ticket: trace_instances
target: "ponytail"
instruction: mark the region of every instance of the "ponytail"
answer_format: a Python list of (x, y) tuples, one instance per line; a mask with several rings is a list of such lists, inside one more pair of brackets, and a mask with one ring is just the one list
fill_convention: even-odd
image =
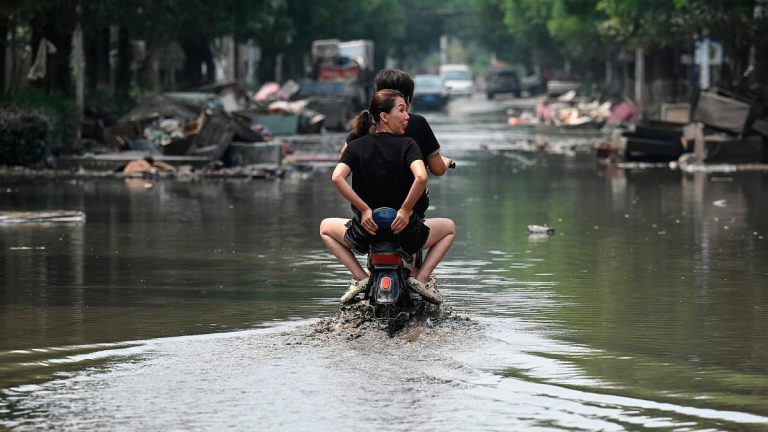
[(369, 134), (371, 130), (375, 123), (373, 116), (367, 108), (358, 114), (354, 119), (353, 124), (353, 133), (356, 137), (360, 137)]

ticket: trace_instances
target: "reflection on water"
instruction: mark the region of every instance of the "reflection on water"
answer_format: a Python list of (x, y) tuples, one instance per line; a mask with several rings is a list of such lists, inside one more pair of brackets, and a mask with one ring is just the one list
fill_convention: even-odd
[[(469, 421), (486, 429), (555, 428), (578, 429), (730, 429), (767, 424), (768, 302), (764, 285), (768, 271), (766, 176), (760, 173), (686, 174), (664, 170), (627, 171), (596, 168), (591, 154), (571, 151), (554, 154), (522, 152), (505, 131), (479, 123), (457, 127), (448, 116), (432, 119), (447, 152), (459, 158), (459, 169), (431, 182), (432, 214), (455, 218), (459, 232), (453, 249), (438, 270), (440, 285), (455, 309), (476, 317), (466, 329), (436, 328), (416, 345), (397, 339), (315, 341), (302, 339), (301, 326), (284, 322), (332, 315), (348, 275), (323, 248), (316, 231), (320, 219), (349, 212), (324, 173), (275, 181), (158, 181), (129, 184), (116, 180), (0, 180), (0, 210), (74, 209), (87, 212), (86, 224), (0, 226), (0, 388), (0, 425), (35, 428), (46, 422), (97, 429), (101, 426), (206, 429), (259, 422), (273, 429), (300, 429), (311, 418), (321, 431), (369, 424), (405, 429), (411, 416), (432, 415), (423, 430), (458, 430)], [(525, 228), (529, 223), (555, 227), (555, 236), (528, 239)], [(376, 408), (353, 418), (345, 415), (350, 397)], [(384, 401), (394, 404), (388, 417)]]

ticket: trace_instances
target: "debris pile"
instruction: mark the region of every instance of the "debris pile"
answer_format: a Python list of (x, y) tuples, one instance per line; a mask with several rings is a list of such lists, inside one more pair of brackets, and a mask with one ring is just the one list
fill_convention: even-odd
[[(110, 170), (127, 174), (152, 173), (158, 162), (166, 163), (172, 170), (180, 166), (189, 166), (209, 172), (220, 169), (259, 166), (273, 171), (282, 164), (283, 158), (293, 152), (291, 146), (279, 136), (285, 135), (321, 133), (325, 127), (326, 116), (311, 107), (322, 106), (323, 99), (319, 97), (299, 99), (301, 85), (289, 80), (281, 86), (276, 83), (265, 83), (257, 92), (249, 92), (233, 83), (210, 86), (194, 92), (179, 92), (151, 95), (141, 100), (121, 118), (111, 118), (104, 110), (94, 109), (86, 110), (83, 145), (85, 155), (61, 157), (57, 163), (60, 168), (81, 168), (97, 170)], [(150, 157), (156, 162), (146, 165), (146, 157)], [(346, 127), (347, 118), (345, 116), (340, 126)]]
[(665, 166), (689, 168), (702, 165), (743, 164), (768, 163), (768, 120), (752, 119), (753, 106), (734, 95), (715, 90), (700, 93), (697, 102), (692, 108), (688, 103), (662, 104), (661, 120), (653, 120), (615, 130), (609, 143), (605, 143), (597, 148), (597, 157), (601, 162), (638, 163), (659, 163)]
[(635, 104), (628, 100), (622, 101), (615, 105), (608, 101), (602, 101), (592, 98), (577, 97), (574, 89), (554, 98), (550, 97), (541, 99), (537, 105), (535, 112), (525, 111), (517, 115), (513, 115), (508, 118), (509, 126), (534, 125), (543, 125), (569, 129), (601, 129), (605, 124), (615, 125), (636, 120), (639, 116), (640, 110)]

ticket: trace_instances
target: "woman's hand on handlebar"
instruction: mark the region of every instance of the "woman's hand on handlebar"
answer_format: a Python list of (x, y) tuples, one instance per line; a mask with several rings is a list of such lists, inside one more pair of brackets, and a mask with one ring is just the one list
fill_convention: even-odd
[(361, 212), (361, 224), (366, 231), (371, 235), (375, 235), (378, 227), (374, 220), (373, 221), (372, 210), (369, 208)]
[(398, 234), (407, 227), (412, 213), (414, 211), (401, 208), (397, 211), (397, 215), (391, 226), (392, 231), (394, 234)]

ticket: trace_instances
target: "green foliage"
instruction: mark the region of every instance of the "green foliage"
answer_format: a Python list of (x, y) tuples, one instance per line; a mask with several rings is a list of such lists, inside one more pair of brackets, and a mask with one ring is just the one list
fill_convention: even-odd
[(554, 0), (551, 15), (547, 23), (547, 28), (552, 37), (562, 44), (565, 53), (576, 59), (593, 59), (602, 57), (607, 43), (599, 32), (599, 23), (605, 20), (606, 16), (596, 7), (596, 0)]
[(501, 4), (504, 14), (504, 23), (515, 38), (530, 47), (532, 63), (536, 64), (549, 63), (560, 57), (560, 48), (550, 32), (547, 26), (551, 16), (554, 0), (501, 0)]
[(46, 148), (46, 139), (50, 130), (50, 122), (44, 113), (31, 109), (4, 107), (0, 109), (0, 165), (27, 165), (39, 162), (44, 159)]
[(560, 65), (567, 60), (574, 64), (599, 62), (618, 47), (635, 48), (689, 47), (693, 40), (706, 34), (717, 38), (734, 51), (764, 37), (765, 22), (754, 17), (757, 0), (366, 0), (325, 0), (319, 3), (296, 0), (222, 0), (215, 2), (204, 0), (106, 0), (87, 2), (80, 0), (5, 0), (0, 3), (0, 18), (5, 20), (7, 28), (32, 28), (36, 38), (54, 30), (59, 36), (70, 34), (77, 22), (81, 22), (87, 35), (93, 35), (112, 25), (127, 29), (130, 38), (147, 40), (148, 50), (171, 41), (195, 40), (198, 46), (224, 35), (234, 35), (237, 40), (253, 39), (262, 49), (265, 65), (269, 65), (269, 57), (282, 52), (297, 74), (313, 40), (334, 38), (342, 40), (371, 39), (376, 43), (377, 66), (383, 65), (384, 56), (395, 57), (401, 64), (424, 65), (424, 59), (437, 52), (441, 35), (457, 36), (462, 42), (468, 62), (482, 63), (490, 51), (501, 59), (530, 66)]
[[(14, 98), (7, 96), (0, 100), (0, 107), (9, 123), (5, 123), (0, 129), (3, 133), (4, 150), (0, 149), (6, 156), (13, 154), (7, 151), (9, 145), (24, 149), (23, 153), (30, 157), (6, 159), (24, 164), (34, 162), (33, 156), (39, 154), (38, 150), (33, 151), (29, 149), (38, 149), (42, 143), (45, 152), (55, 153), (67, 153), (73, 151), (79, 119), (78, 111), (73, 101), (66, 96), (57, 94), (26, 93)], [(28, 138), (17, 135), (18, 131), (23, 131), (30, 134)], [(11, 132), (5, 132), (4, 126), (16, 125)], [(40, 117), (45, 120), (33, 120)]]
[(405, 23), (408, 18), (401, 2), (394, 2), (383, 0), (370, 0), (363, 2), (348, 0), (330, 0), (319, 3), (309, 3), (294, 1), (288, 3), (286, 11), (288, 24), (291, 30), (291, 37), (286, 46), (294, 52), (307, 53), (313, 40), (322, 39), (338, 39), (342, 40), (369, 39), (373, 40), (378, 54), (397, 52), (397, 48), (407, 35)]

